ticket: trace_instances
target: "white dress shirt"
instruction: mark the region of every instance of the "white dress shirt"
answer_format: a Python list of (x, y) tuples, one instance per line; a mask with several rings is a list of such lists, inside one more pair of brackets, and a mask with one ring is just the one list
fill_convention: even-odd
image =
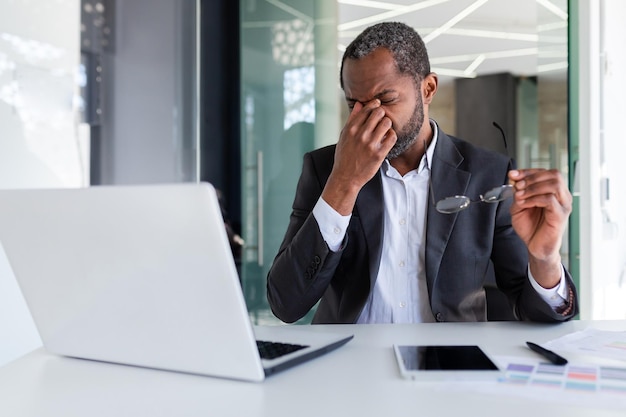
[[(423, 157), (417, 169), (410, 171), (403, 176), (385, 160), (381, 167), (382, 186), (384, 197), (384, 231), (381, 260), (375, 285), (356, 323), (401, 323), (434, 322), (427, 289), (425, 269), (426, 214), (428, 209), (430, 167), (426, 165)], [(341, 216), (320, 197), (312, 212), (331, 251), (339, 250), (352, 215)], [(568, 288), (563, 267), (560, 282), (555, 288), (545, 289), (538, 284), (528, 270), (528, 275), (532, 286), (547, 303), (556, 309), (568, 298)], [(434, 130), (434, 136), (427, 150), (427, 162), (431, 163), (438, 136), (437, 124), (431, 122)]]

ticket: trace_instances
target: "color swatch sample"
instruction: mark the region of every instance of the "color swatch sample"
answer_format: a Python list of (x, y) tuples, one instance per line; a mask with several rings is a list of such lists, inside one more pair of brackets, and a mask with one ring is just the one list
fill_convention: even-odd
[(614, 393), (626, 395), (626, 368), (584, 365), (570, 365), (560, 366), (549, 363), (541, 363), (537, 365), (518, 363), (509, 363), (506, 369), (505, 376), (499, 380), (505, 384), (522, 385), (580, 392), (599, 392)]

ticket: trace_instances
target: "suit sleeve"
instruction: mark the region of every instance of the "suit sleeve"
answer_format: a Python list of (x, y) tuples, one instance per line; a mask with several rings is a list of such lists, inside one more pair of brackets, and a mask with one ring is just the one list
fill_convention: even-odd
[(287, 231), (267, 277), (267, 297), (273, 313), (283, 321), (291, 323), (303, 317), (320, 299), (330, 283), (341, 257), (341, 250), (337, 252), (330, 251), (321, 233), (312, 211), (321, 194), (325, 180), (321, 180), (311, 155), (305, 154), (303, 168), (298, 184)]

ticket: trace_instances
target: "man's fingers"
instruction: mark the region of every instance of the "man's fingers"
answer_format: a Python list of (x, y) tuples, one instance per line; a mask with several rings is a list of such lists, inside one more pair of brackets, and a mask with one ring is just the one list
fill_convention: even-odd
[(389, 128), (383, 136), (382, 141), (381, 139), (380, 146), (381, 150), (384, 154), (386, 156), (395, 144), (397, 140), (397, 135), (394, 129), (390, 128)]
[(350, 117), (354, 117), (358, 112), (362, 110), (363, 106), (360, 102), (356, 102), (353, 107), (350, 113)]
[(392, 128), (392, 124), (391, 120), (387, 117), (383, 117), (376, 125), (373, 132), (373, 137), (377, 138), (381, 138), (381, 142), (388, 138), (385, 137), (390, 135), (388, 131)]
[(541, 207), (546, 208), (555, 205), (561, 206), (567, 211), (571, 211), (572, 197), (561, 175), (557, 170), (535, 169), (526, 169), (522, 170), (514, 170), (509, 173), (509, 178), (516, 190), (515, 197), (517, 203), (523, 207)]
[(531, 195), (546, 194), (559, 194), (565, 192), (569, 192), (565, 183), (560, 173), (556, 170), (534, 169), (530, 170), (514, 170), (509, 173), (509, 178), (514, 184), (515, 189), (519, 192), (522, 191)]
[(353, 119), (361, 115), (361, 117), (366, 117), (369, 112), (374, 109), (380, 107), (381, 103), (379, 99), (374, 99), (364, 105), (360, 102), (355, 102), (355, 103), (350, 114), (349, 119)]
[(359, 143), (376, 149), (380, 148), (384, 136), (388, 130), (392, 128), (392, 123), (390, 119), (386, 117), (384, 109), (380, 107), (380, 101), (377, 99), (363, 105), (357, 102), (349, 119), (344, 128), (345, 132), (348, 136), (356, 139)]

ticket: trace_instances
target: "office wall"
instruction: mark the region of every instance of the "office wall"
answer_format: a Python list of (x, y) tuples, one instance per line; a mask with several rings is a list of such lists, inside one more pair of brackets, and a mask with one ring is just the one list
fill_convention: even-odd
[(198, 84), (196, 66), (196, 0), (111, 0), (113, 12), (111, 17), (112, 43), (102, 52), (102, 108), (101, 125), (94, 140), (95, 161), (93, 177), (100, 184), (163, 183), (198, 180), (198, 148), (197, 107)]
[[(54, 2), (19, 2), (8, 0), (0, 0), (0, 188), (74, 187), (84, 185), (88, 174), (88, 150), (85, 130), (78, 122), (78, 86), (80, 55), (80, 0), (58, 0)], [(3, 250), (0, 247), (0, 366), (42, 344)]]

